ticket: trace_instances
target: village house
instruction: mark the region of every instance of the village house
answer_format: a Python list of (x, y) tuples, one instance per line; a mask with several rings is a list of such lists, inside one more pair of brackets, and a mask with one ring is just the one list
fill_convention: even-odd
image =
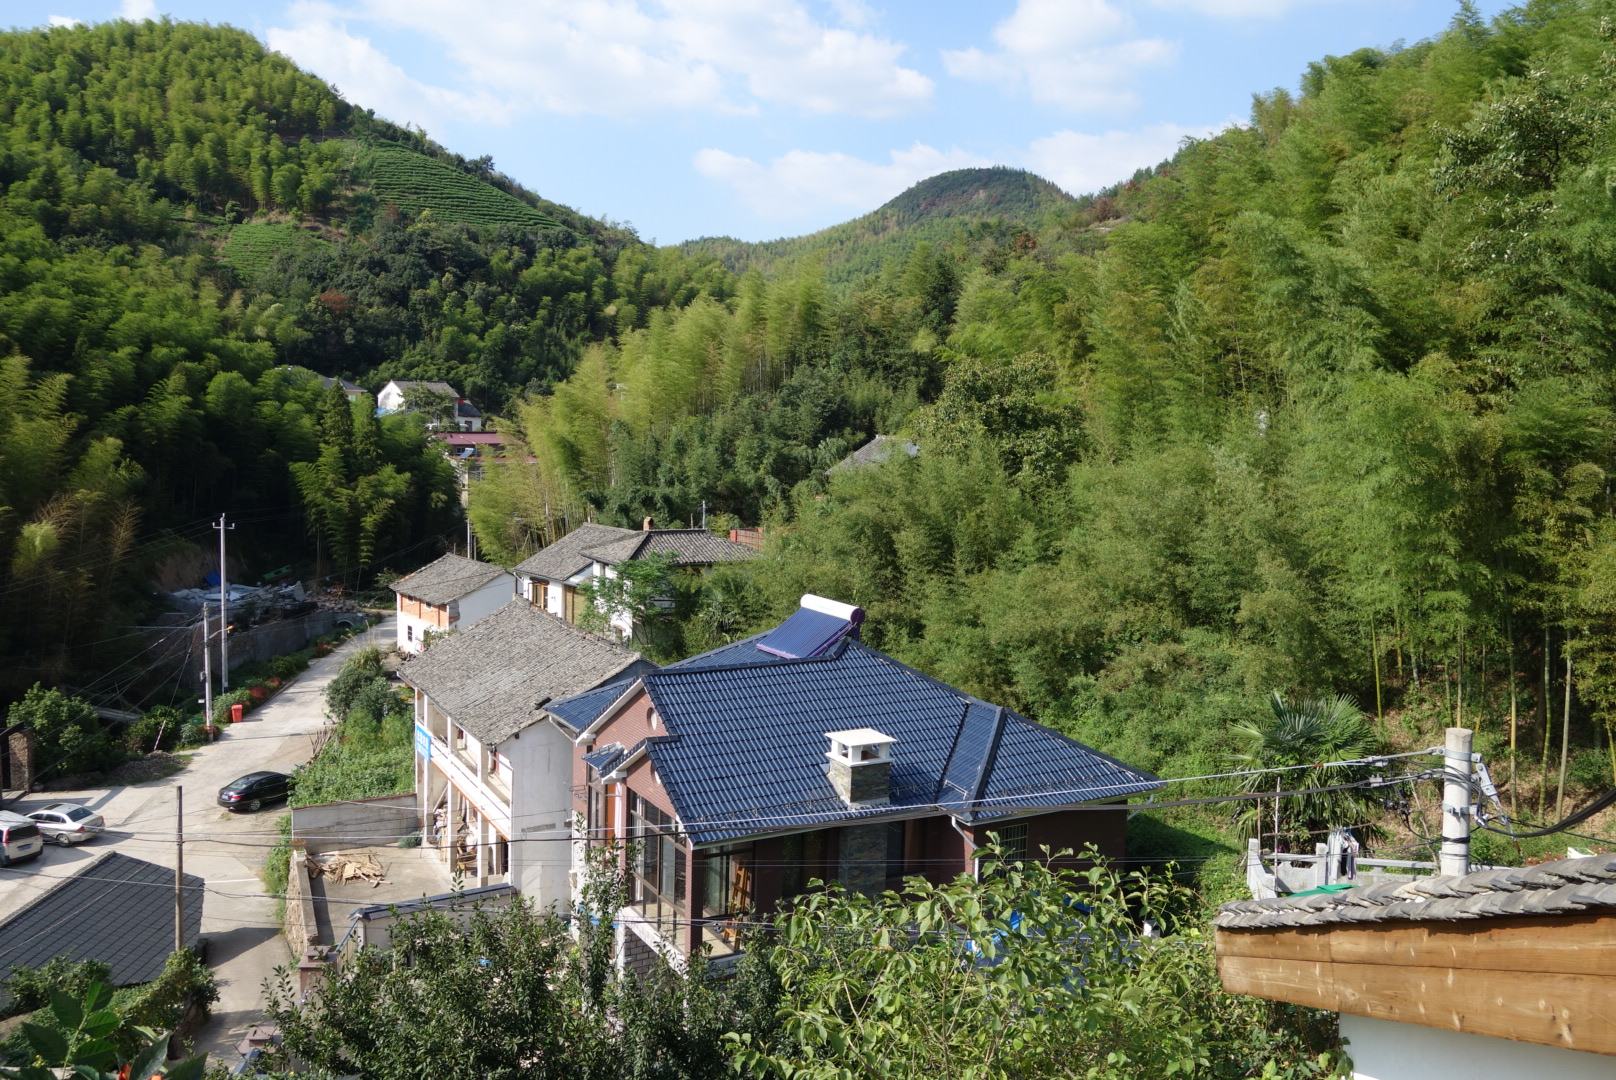
[[(676, 570), (701, 570), (720, 563), (737, 562), (756, 556), (756, 550), (703, 529), (656, 529), (649, 517), (640, 531), (587, 522), (516, 566), (518, 592), (535, 605), (572, 623), (578, 622), (577, 590), (594, 579), (616, 576), (618, 565), (654, 554), (672, 553)], [(613, 614), (612, 627), (625, 638), (633, 636), (632, 620), (625, 614)]]
[(1340, 1028), (1358, 1080), (1428, 1080), (1439, 1077), (1491, 1080), (1553, 1077), (1559, 1080), (1595, 1080), (1616, 1074), (1616, 854), (1516, 868), (1500, 868), (1224, 904), (1215, 920), (1218, 971), (1225, 990), (1338, 1012)]
[(543, 907), (570, 903), (572, 815), (570, 790), (574, 751), (571, 732), (555, 725), (542, 708), (553, 698), (573, 695), (615, 682), (629, 683), (655, 666), (617, 643), (571, 626), (506, 593), (507, 605), (401, 665), (399, 675), (414, 692), (416, 793), (426, 840), (473, 885), (511, 884)]
[(419, 653), (424, 647), (428, 633), (441, 635), (468, 627), (509, 602), (515, 594), (515, 578), (501, 567), (454, 554), (448, 554), (394, 583), (390, 586), (397, 595), (397, 648), (404, 653)]
[(806, 595), (799, 610), (775, 629), (636, 678), (548, 704), (549, 715), (577, 732), (572, 808), (583, 825), (575, 852), (574, 886), (582, 882), (588, 846), (633, 845), (634, 900), (621, 916), (624, 964), (642, 970), (659, 952), (676, 961), (705, 945), (720, 957), (738, 952), (740, 921), (772, 912), (820, 878), (873, 894), (916, 874), (938, 883), (978, 868), (978, 851), (995, 832), (1010, 856), (1093, 845), (1103, 856), (1122, 857), (1129, 796), (1159, 789), (1160, 781), (1005, 709), (963, 693), (859, 643), (862, 610)]
[(390, 380), (377, 395), (377, 408), (378, 416), (407, 411), (406, 394), (412, 388), (419, 388), (437, 393), (450, 399), (455, 404), (455, 416), (452, 427), (464, 432), (482, 432), (484, 424), (483, 414), (447, 382), (412, 380)]
[(295, 374), (301, 373), (319, 379), (322, 388), (329, 389), (334, 385), (339, 386), (350, 401), (354, 401), (366, 396), (367, 391), (359, 385), (340, 378), (322, 376), (305, 368), (289, 365), (283, 365), (282, 370)]

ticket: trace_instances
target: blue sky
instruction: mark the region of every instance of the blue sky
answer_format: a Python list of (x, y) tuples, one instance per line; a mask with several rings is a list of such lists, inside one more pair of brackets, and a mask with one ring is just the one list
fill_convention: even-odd
[[(239, 25), (337, 86), (348, 99), (427, 133), (467, 157), (491, 153), (498, 168), (550, 199), (636, 226), (643, 237), (665, 243), (724, 233), (752, 241), (804, 233), (865, 213), (925, 176), (969, 164), (1006, 164), (1032, 169), (1077, 195), (1107, 185), (1169, 155), (1180, 139), (1246, 120), (1252, 92), (1294, 86), (1308, 62), (1324, 55), (1431, 36), (1445, 28), (1458, 6), (1455, 0), (1011, 0), (995, 3), (852, 0), (265, 0), (9, 0), (6, 20), (16, 26), (161, 15)], [(1482, 3), (1488, 16), (1508, 5)]]

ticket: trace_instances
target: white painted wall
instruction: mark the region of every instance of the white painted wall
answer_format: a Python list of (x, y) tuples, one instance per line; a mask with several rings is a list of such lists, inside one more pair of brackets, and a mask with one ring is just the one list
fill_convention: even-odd
[(388, 412), (398, 411), (403, 405), (403, 393), (395, 381), (391, 381), (377, 394), (377, 407)]
[(404, 613), (401, 597), (396, 607), (397, 621), (397, 647), (400, 652), (408, 654), (421, 652), (425, 631), (429, 629), (437, 629), (433, 623)]
[[(464, 629), (507, 604), (517, 596), (515, 576), (505, 572), (477, 590), (458, 600), (458, 620), (451, 620), (451, 628)], [(455, 613), (451, 607), (451, 616)]]
[(573, 821), (571, 786), (575, 748), (572, 740), (555, 725), (547, 721), (530, 726), (498, 747), (511, 764), (511, 882), (539, 907), (564, 909), (570, 905), (571, 838)]
[[(1559, 1080), (1612, 1080), (1616, 1075), (1616, 1057), (1351, 1015), (1340, 1014), (1340, 1028), (1358, 1080), (1533, 1080), (1540, 1078)], [(1477, 1008), (1487, 1007), (1478, 998)]]
[[(467, 627), (508, 603), (517, 595), (516, 577), (506, 571), (487, 584), (450, 604), (450, 620), (448, 630), (461, 629)], [(437, 627), (431, 622), (406, 614), (403, 608), (403, 597), (400, 593), (396, 604), (397, 622), (397, 648), (404, 653), (419, 653), (422, 648), (423, 633), (429, 629), (444, 633), (444, 628)]]

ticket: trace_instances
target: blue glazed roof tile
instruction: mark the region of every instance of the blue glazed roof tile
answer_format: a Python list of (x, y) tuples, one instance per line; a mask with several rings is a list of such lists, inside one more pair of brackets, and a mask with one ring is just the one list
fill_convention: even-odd
[[(669, 734), (650, 741), (647, 752), (694, 843), (713, 844), (784, 829), (823, 826), (917, 809), (945, 810), (970, 822), (1026, 808), (1071, 805), (1143, 793), (1161, 787), (1156, 779), (1004, 709), (977, 700), (857, 642), (843, 639), (822, 656), (802, 659), (772, 657), (737, 643), (645, 676), (645, 685)], [(868, 726), (894, 737), (890, 805), (850, 808), (835, 792), (826, 774), (827, 732)]]
[(584, 731), (614, 704), (634, 683), (633, 679), (620, 680), (544, 705), (545, 710), (577, 731)]

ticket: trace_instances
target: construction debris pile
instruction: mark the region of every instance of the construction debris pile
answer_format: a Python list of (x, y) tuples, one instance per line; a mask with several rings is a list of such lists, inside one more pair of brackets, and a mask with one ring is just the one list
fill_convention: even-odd
[[(256, 587), (232, 584), (228, 587), (232, 622), (238, 625), (251, 625), (300, 616), (317, 608), (300, 581), (283, 585)], [(213, 615), (217, 615), (219, 594), (218, 588), (203, 587), (173, 591), (167, 594), (174, 609), (189, 614), (194, 614), (206, 608)]]
[(369, 882), (373, 888), (386, 882), (384, 868), (375, 855), (367, 852), (354, 852), (335, 851), (311, 856), (308, 861), (308, 871), (311, 879), (323, 877), (344, 883), (358, 881)]

